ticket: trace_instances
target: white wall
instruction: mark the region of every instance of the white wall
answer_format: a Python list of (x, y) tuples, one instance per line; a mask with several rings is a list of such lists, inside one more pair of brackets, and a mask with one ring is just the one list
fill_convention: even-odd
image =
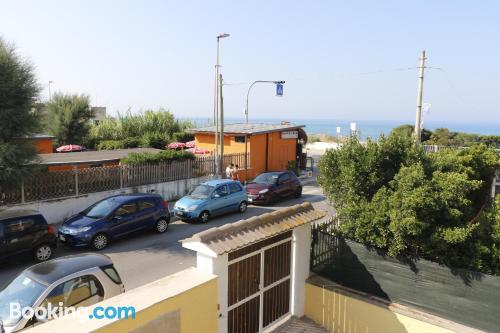
[(184, 195), (194, 186), (209, 179), (209, 177), (202, 177), (198, 178), (186, 179), (176, 181), (146, 185), (94, 193), (65, 198), (33, 202), (22, 204), (18, 204), (4, 207), (7, 209), (32, 209), (40, 211), (46, 219), (48, 223), (52, 224), (61, 223), (67, 218), (81, 211), (87, 207), (102, 199), (113, 195), (126, 193), (151, 192), (161, 195), (164, 199), (168, 201), (180, 198)]
[(305, 224), (293, 229), (292, 252), (292, 263), (291, 292), (291, 314), (298, 317), (302, 317), (304, 315), (305, 303), (305, 284), (308, 277), (309, 277), (310, 261), (311, 232), (311, 228), (310, 224)]

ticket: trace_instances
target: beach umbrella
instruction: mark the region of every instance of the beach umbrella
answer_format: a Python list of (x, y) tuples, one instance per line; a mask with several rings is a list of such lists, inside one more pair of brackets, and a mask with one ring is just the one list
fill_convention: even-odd
[(186, 151), (190, 152), (196, 155), (206, 155), (210, 154), (210, 151), (202, 148), (191, 148), (186, 150)]
[(187, 148), (195, 148), (195, 142), (194, 140), (192, 141), (186, 142), (186, 144), (185, 144)]
[(55, 150), (58, 152), (79, 152), (84, 150), (85, 149), (83, 146), (70, 144), (69, 145), (65, 145), (60, 147)]
[(173, 143), (168, 144), (167, 148), (171, 149), (175, 149), (184, 148), (186, 145), (184, 143), (178, 142), (171, 142)]

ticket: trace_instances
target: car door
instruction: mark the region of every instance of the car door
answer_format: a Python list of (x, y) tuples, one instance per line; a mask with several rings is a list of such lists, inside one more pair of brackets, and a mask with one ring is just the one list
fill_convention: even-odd
[(137, 225), (139, 229), (143, 229), (150, 228), (154, 225), (155, 221), (155, 214), (157, 210), (155, 203), (153, 199), (138, 200), (138, 210), (136, 214)]
[(228, 202), (229, 206), (229, 210), (233, 211), (238, 210), (239, 206), (239, 204), (243, 201), (244, 201), (242, 194), (243, 190), (243, 188), (240, 184), (236, 182), (231, 182), (233, 183), (229, 183), (229, 198)]
[(19, 218), (13, 219), (4, 222), (4, 243), (10, 256), (20, 254), (26, 252), (31, 252), (36, 233), (33, 232), (33, 228), (35, 228), (35, 220), (31, 217), (23, 217)]
[(224, 213), (228, 211), (228, 205), (229, 207), (228, 200), (229, 195), (227, 184), (225, 184), (217, 186), (212, 195), (211, 200), (210, 207), (211, 205), (211, 215), (219, 215)]
[(10, 250), (9, 252), (9, 249), (7, 241), (6, 243), (5, 232), (5, 227), (3, 222), (0, 222), (0, 259), (8, 258)]
[(290, 195), (290, 175), (287, 173), (285, 173), (279, 176), (277, 183), (277, 189), (276, 191), (279, 196), (283, 198), (283, 197)]
[(137, 207), (137, 203), (138, 202), (134, 201), (124, 203), (117, 208), (114, 213), (110, 221), (110, 232), (113, 237), (121, 237), (134, 231), (139, 229), (138, 224), (136, 219)]

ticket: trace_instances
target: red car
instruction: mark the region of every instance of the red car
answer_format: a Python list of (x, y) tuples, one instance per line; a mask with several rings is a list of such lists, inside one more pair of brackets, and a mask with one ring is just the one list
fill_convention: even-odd
[(283, 171), (279, 172), (268, 172), (260, 174), (251, 182), (246, 185), (246, 189), (248, 196), (248, 203), (262, 203), (266, 204), (275, 202), (279, 199), (292, 196), (298, 199), (302, 194), (302, 185), (300, 181), (294, 173), (289, 171)]

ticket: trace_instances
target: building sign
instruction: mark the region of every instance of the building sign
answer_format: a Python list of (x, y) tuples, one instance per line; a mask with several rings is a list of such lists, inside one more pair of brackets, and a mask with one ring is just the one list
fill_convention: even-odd
[(297, 139), (298, 137), (298, 131), (294, 130), (296, 131), (282, 131), (281, 134), (281, 138), (284, 139)]
[(277, 85), (276, 83), (276, 96), (280, 96), (279, 97), (283, 96), (283, 85), (282, 83), (278, 83)]

